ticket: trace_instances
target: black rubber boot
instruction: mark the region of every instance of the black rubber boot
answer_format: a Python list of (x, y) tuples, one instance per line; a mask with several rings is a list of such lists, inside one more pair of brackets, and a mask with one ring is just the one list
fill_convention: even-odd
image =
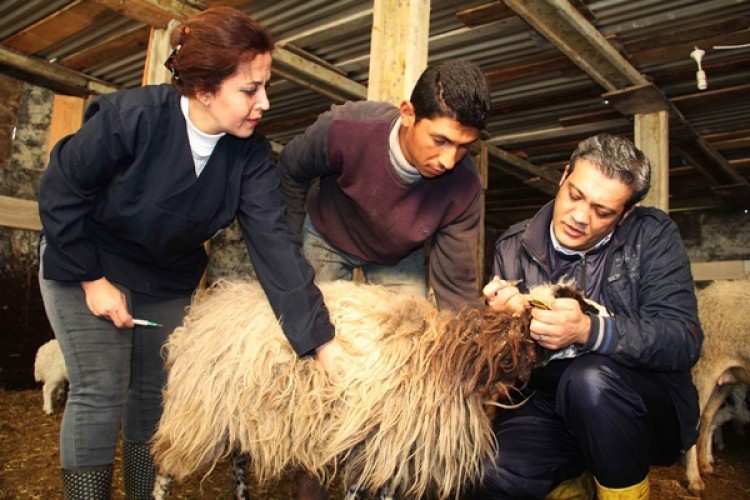
[(112, 473), (112, 465), (106, 465), (106, 466), (68, 470), (63, 469), (62, 474), (64, 499), (69, 500), (109, 500), (111, 497)]
[(123, 478), (126, 499), (131, 500), (151, 500), (154, 487), (156, 474), (149, 446), (145, 444), (123, 441), (122, 448)]

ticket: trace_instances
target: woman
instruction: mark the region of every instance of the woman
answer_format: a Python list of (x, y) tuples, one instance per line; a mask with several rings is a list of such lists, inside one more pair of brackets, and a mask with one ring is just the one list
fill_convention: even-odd
[[(64, 353), (70, 380), (70, 391), (61, 427), (61, 460), (65, 498), (109, 498), (111, 487), (112, 466), (120, 425), (123, 433), (123, 473), (127, 498), (150, 498), (154, 474), (148, 443), (161, 415), (161, 389), (166, 381), (160, 349), (168, 335), (181, 321), (207, 262), (202, 243), (237, 217), (256, 273), (277, 315), (283, 318), (285, 333), (297, 354), (315, 353), (330, 373), (339, 348), (319, 291), (313, 284), (313, 270), (303, 257), (285, 218), (277, 171), (271, 160), (269, 142), (253, 131), (270, 104), (266, 93), (271, 67), (272, 37), (267, 30), (236, 9), (218, 7), (206, 10), (171, 33), (173, 52), (166, 64), (173, 74), (173, 85), (148, 86), (99, 97), (87, 110), (81, 130), (56, 144), (41, 184), (39, 200), (42, 223), (40, 281), (47, 314)], [(144, 319), (161, 326), (140, 325)]]

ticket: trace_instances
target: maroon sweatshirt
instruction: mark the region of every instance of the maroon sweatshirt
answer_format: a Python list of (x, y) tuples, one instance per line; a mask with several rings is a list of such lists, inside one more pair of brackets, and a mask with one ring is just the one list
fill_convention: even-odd
[[(366, 261), (384, 265), (394, 265), (430, 239), (429, 268), (431, 285), (441, 308), (459, 309), (462, 305), (479, 306), (480, 302), (476, 281), (475, 258), (483, 196), (477, 169), (469, 155), (444, 175), (406, 185), (397, 178), (390, 163), (389, 150), (389, 135), (391, 127), (399, 115), (398, 108), (383, 102), (362, 101), (333, 106), (301, 135), (292, 140), (282, 151), (279, 164), (287, 210), (293, 230), (299, 235), (306, 211), (317, 229), (333, 246)], [(306, 196), (308, 189), (317, 177), (320, 181)]]

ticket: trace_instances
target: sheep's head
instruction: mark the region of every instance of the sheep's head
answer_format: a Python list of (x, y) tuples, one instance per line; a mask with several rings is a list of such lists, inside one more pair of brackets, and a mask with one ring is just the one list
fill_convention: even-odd
[(566, 281), (562, 280), (554, 284), (543, 284), (532, 287), (527, 295), (530, 306), (549, 310), (553, 301), (558, 298), (572, 298), (578, 301), (584, 314), (594, 314), (602, 316), (610, 316), (610, 314), (604, 306), (588, 299), (584, 296), (583, 292), (576, 288), (574, 280)]
[(519, 316), (500, 312), (486, 308), (464, 310), (448, 324), (443, 341), (449, 344), (444, 346), (446, 358), (442, 363), (442, 370), (448, 373), (451, 379), (460, 380), (463, 395), (478, 394), (486, 398), (490, 393), (503, 392), (509, 397), (513, 389), (524, 386), (530, 375), (533, 368), (541, 358), (541, 348), (531, 339), (529, 330), (530, 314), (528, 310)]

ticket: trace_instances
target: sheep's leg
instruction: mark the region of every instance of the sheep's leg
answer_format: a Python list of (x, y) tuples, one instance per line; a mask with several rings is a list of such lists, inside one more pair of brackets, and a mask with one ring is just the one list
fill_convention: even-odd
[(688, 482), (688, 488), (691, 493), (698, 495), (705, 490), (705, 484), (700, 475), (698, 461), (697, 444), (695, 444), (686, 452), (686, 475)]
[(701, 472), (713, 473), (713, 468), (708, 454), (712, 452), (710, 443), (711, 437), (711, 425), (718, 410), (726, 399), (728, 393), (726, 386), (716, 388), (710, 397), (701, 417), (701, 427), (698, 442), (698, 461)]
[(53, 413), (53, 401), (54, 397), (55, 387), (53, 383), (48, 381), (43, 384), (43, 411), (48, 415)]
[(170, 476), (159, 473), (155, 477), (154, 488), (152, 494), (152, 498), (155, 500), (165, 500), (168, 496), (170, 484), (172, 479)]
[(249, 490), (247, 482), (246, 471), (249, 460), (249, 456), (239, 451), (235, 450), (230, 454), (231, 471), (233, 492), (235, 500), (250, 500)]

